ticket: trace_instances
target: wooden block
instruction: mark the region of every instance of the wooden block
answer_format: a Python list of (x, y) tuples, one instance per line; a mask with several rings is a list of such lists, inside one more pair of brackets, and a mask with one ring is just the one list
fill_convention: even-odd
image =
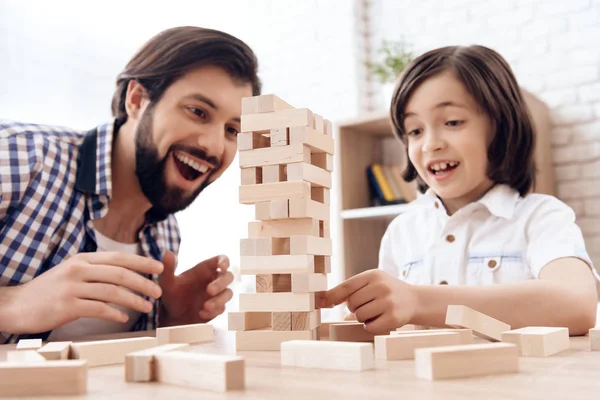
[(240, 356), (213, 354), (207, 354), (195, 352), (183, 352), (175, 351), (155, 355), (156, 365), (156, 381), (161, 383), (220, 392), (224, 392), (232, 390), (241, 390), (245, 388), (245, 359)]
[(318, 220), (311, 218), (305, 218), (303, 219), (273, 220), (271, 221), (253, 221), (248, 224), (248, 236), (251, 238), (262, 238), (266, 237), (285, 238), (299, 235), (320, 236), (320, 225)]
[(160, 345), (174, 343), (197, 343), (213, 341), (214, 339), (214, 329), (212, 325), (203, 323), (195, 324), (167, 327), (165, 327), (156, 329), (156, 336)]
[(293, 331), (312, 331), (316, 329), (320, 326), (321, 313), (320, 310), (313, 310), (315, 311), (303, 312), (291, 312), (291, 326)]
[(240, 311), (269, 311), (273, 312), (298, 311), (311, 311), (315, 309), (315, 297), (313, 293), (241, 293), (239, 296), (239, 305)]
[(449, 305), (447, 309), (446, 319), (445, 321), (446, 325), (456, 328), (467, 328), (472, 329), (474, 334), (485, 339), (493, 341), (500, 341), (502, 337), (502, 332), (511, 330), (510, 325), (493, 318), (470, 308), (460, 305)]
[(279, 200), (274, 200), (270, 201), (270, 213), (271, 219), (285, 219), (289, 218), (289, 199), (281, 199)]
[(228, 312), (228, 331), (247, 331), (251, 330), (269, 328), (271, 325), (271, 313), (267, 312)]
[(42, 339), (22, 339), (17, 342), (16, 350), (36, 350), (42, 347)]
[(397, 335), (414, 334), (418, 334), (422, 335), (431, 333), (434, 334), (445, 332), (456, 333), (459, 335), (459, 344), (473, 344), (473, 333), (471, 329), (435, 329), (415, 330), (417, 329), (410, 330), (400, 330), (392, 331), (390, 335)]
[(273, 147), (282, 146), (286, 146), (290, 144), (289, 141), (289, 136), (288, 129), (286, 128), (281, 128), (277, 129), (272, 129), (270, 133), (270, 145)]
[(314, 125), (313, 128), (318, 132), (321, 134), (325, 134), (324, 120), (323, 116), (320, 115), (315, 113), (313, 116)]
[[(263, 256), (272, 255), (274, 251), (277, 252), (280, 248), (281, 242), (275, 242), (275, 247), (273, 246), (274, 242), (278, 238), (264, 238), (244, 238), (240, 240), (240, 256)], [(278, 239), (283, 241), (287, 239)]]
[(310, 199), (289, 199), (289, 217), (294, 219), (299, 218), (314, 218), (320, 220), (330, 220), (330, 207), (322, 203), (320, 203)]
[(569, 349), (570, 345), (569, 330), (565, 327), (525, 327), (519, 329), (503, 332), (501, 338), (503, 342), (512, 343), (516, 345), (522, 356), (545, 357), (553, 355)]
[(256, 276), (256, 293), (284, 293), (291, 292), (291, 274), (260, 274)]
[(45, 358), (35, 350), (20, 350), (16, 351), (8, 351), (6, 354), (6, 361), (10, 362), (25, 363), (46, 362), (46, 358)]
[(375, 357), (379, 359), (392, 360), (414, 359), (414, 355), (415, 349), (423, 348), (458, 345), (460, 344), (460, 339), (459, 334), (451, 332), (437, 332), (439, 333), (415, 334), (393, 335), (387, 335), (375, 336), (374, 340), (375, 350)]
[(333, 136), (333, 126), (331, 121), (326, 119), (324, 121), (324, 128), (325, 132), (324, 132), (326, 136), (331, 137)]
[(311, 255), (271, 255), (269, 256), (248, 256), (240, 257), (240, 274), (245, 275), (269, 274), (308, 273), (315, 273), (315, 256)]
[(270, 201), (261, 201), (263, 202), (259, 202), (255, 203), (255, 219), (260, 221), (264, 221), (271, 220), (271, 214)]
[(330, 329), (331, 325), (337, 324), (337, 325), (341, 324), (348, 323), (348, 321), (329, 321), (325, 322), (321, 321), (318, 329), (319, 335), (321, 338), (321, 340), (329, 340), (330, 336)]
[(87, 380), (88, 375), (87, 362), (83, 360), (60, 360), (29, 363), (16, 363), (10, 362), (0, 363), (0, 397), (17, 396), (55, 396), (82, 395), (87, 392)]
[(239, 331), (235, 332), (235, 347), (237, 351), (279, 351), (280, 349), (281, 343), (292, 340), (316, 340), (316, 330), (312, 331), (274, 331), (269, 329), (265, 330)]
[(591, 351), (600, 351), (600, 328), (593, 328), (589, 330), (590, 346)]
[(42, 355), (46, 360), (62, 360), (69, 359), (70, 353), (70, 346), (72, 342), (68, 341), (66, 342), (50, 342), (38, 349), (38, 353)]
[(253, 167), (251, 168), (241, 169), (241, 185), (254, 185), (262, 183), (262, 167)]
[(265, 148), (270, 146), (270, 138), (258, 132), (240, 132), (237, 137), (237, 147), (238, 151), (244, 151), (261, 148)]
[(330, 233), (330, 225), (328, 220), (322, 220), (320, 221), (319, 222), (319, 236), (325, 238), (330, 238), (331, 234)]
[(330, 204), (330, 189), (323, 187), (311, 187), (311, 199), (318, 202), (325, 204), (329, 206)]
[(277, 96), (272, 94), (266, 94), (264, 95), (256, 96), (258, 103), (258, 113), (264, 113), (277, 111), (295, 108)]
[(189, 344), (176, 344), (175, 343), (162, 345), (148, 349), (130, 353), (125, 356), (125, 382), (147, 382), (156, 381), (156, 376), (155, 372), (156, 368), (155, 363), (155, 355), (172, 351), (184, 351), (189, 349)]
[(304, 254), (321, 255), (332, 256), (332, 238), (323, 238), (314, 236), (302, 235), (290, 237), (290, 254)]
[(310, 127), (291, 127), (289, 130), (290, 144), (305, 144), (310, 148), (313, 155), (317, 153), (323, 153), (334, 154), (335, 147), (333, 138), (328, 135), (324, 135), (318, 132), (314, 129)]
[(261, 167), (272, 165), (289, 164), (287, 163), (304, 162), (311, 163), (313, 159), (310, 152), (310, 148), (301, 144), (290, 144), (292, 145), (282, 146), (261, 148), (249, 150), (239, 151), (239, 164), (240, 168)]
[(299, 108), (297, 109), (293, 109), (281, 110), (268, 113), (241, 115), (241, 131), (245, 132), (252, 131), (264, 132), (273, 129), (291, 127), (304, 126), (313, 127), (313, 112), (306, 108)]
[(299, 274), (295, 273), (291, 275), (291, 291), (295, 293), (299, 293), (318, 292), (327, 290), (327, 273)]
[(273, 165), (266, 165), (261, 167), (263, 172), (263, 183), (272, 183), (283, 182), (287, 181), (287, 169), (286, 165), (282, 164), (275, 164)]
[(332, 173), (309, 163), (303, 162), (298, 163), (289, 163), (287, 166), (287, 181), (303, 181), (311, 183), (312, 186), (331, 188), (332, 184)]
[(292, 312), (272, 312), (272, 321), (271, 326), (274, 331), (292, 331)]
[(315, 255), (314, 258), (314, 272), (317, 273), (323, 273), (321, 274), (331, 273), (331, 256), (327, 256)]
[(310, 184), (306, 182), (280, 182), (278, 183), (272, 183), (253, 185), (243, 185), (239, 187), (239, 202), (243, 204), (252, 204), (260, 202), (281, 199), (300, 198), (305, 199), (310, 198)]
[[(430, 329), (430, 327), (417, 325), (411, 324), (406, 324), (396, 329), (396, 331), (409, 331), (420, 330), (418, 331), (426, 330)], [(455, 330), (457, 329), (452, 329)]]
[(416, 378), (432, 380), (456, 378), (518, 372), (519, 368), (519, 354), (515, 345), (510, 343), (488, 343), (484, 344), (475, 344), (415, 349)]
[(364, 324), (360, 322), (346, 322), (342, 323), (337, 323), (329, 325), (329, 339), (332, 341), (359, 342), (373, 342), (375, 335), (366, 331), (364, 328)]
[(323, 169), (327, 171), (333, 171), (333, 155), (326, 153), (317, 153), (311, 155), (311, 159), (310, 163), (315, 166), (319, 168)]
[(319, 341), (294, 340), (281, 343), (281, 366), (325, 369), (349, 371), (362, 371), (374, 369), (373, 344), (369, 343), (350, 343)]
[(157, 346), (159, 341), (154, 337), (142, 337), (140, 338), (133, 338), (109, 340), (96, 341), (73, 343), (71, 345), (71, 358), (77, 359), (86, 360), (89, 367), (124, 363), (126, 354), (137, 351)]
[(259, 102), (258, 100), (258, 96), (253, 96), (251, 97), (246, 97), (242, 98), (242, 114), (254, 114), (258, 113), (259, 108), (258, 106)]

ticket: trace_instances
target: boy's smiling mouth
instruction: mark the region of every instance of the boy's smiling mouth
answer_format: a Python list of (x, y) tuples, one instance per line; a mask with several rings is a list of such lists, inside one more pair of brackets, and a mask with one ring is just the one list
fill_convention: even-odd
[(454, 170), (460, 163), (456, 161), (443, 160), (445, 161), (433, 161), (427, 164), (427, 170), (432, 174), (436, 176), (443, 176)]

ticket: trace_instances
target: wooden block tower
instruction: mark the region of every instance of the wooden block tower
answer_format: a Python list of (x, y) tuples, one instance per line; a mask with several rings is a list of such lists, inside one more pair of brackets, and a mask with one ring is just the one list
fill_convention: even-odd
[(240, 241), (240, 274), (256, 276), (256, 293), (240, 293), (239, 313), (229, 313), (229, 330), (236, 331), (236, 350), (279, 350), (282, 342), (290, 340), (318, 340), (318, 328), (321, 320), (320, 311), (316, 306), (316, 296), (327, 289), (327, 274), (331, 269), (330, 206), (330, 191), (332, 179), (334, 145), (331, 122), (305, 108), (297, 109), (272, 94), (244, 98), (242, 102), (241, 132), (238, 136), (239, 161), (241, 170), (240, 203), (255, 205), (255, 220), (249, 223), (248, 236)]

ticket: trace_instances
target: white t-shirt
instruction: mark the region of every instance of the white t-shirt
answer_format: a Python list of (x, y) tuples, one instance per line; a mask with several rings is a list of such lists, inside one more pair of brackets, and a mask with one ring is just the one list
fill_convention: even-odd
[[(77, 339), (84, 336), (124, 332), (129, 331), (137, 321), (141, 313), (137, 311), (123, 307), (119, 305), (112, 304), (110, 305), (124, 311), (128, 314), (129, 318), (127, 322), (121, 323), (92, 318), (80, 318), (55, 329), (48, 338), (52, 341), (68, 341)], [(97, 252), (106, 251), (114, 251), (138, 255), (142, 254), (139, 243), (129, 244), (117, 242), (103, 235), (95, 229), (95, 234), (97, 246)]]
[(530, 194), (524, 197), (507, 185), (497, 185), (478, 201), (467, 205), (449, 217), (440, 199), (430, 190), (412, 203), (408, 211), (396, 217), (389, 225), (382, 239), (379, 256), (379, 268), (396, 277), (413, 284), (485, 285), (535, 279), (539, 278), (541, 270), (551, 261), (564, 257), (578, 257), (589, 265), (594, 273), (599, 288), (600, 277), (594, 268), (587, 252), (581, 230), (576, 224), (573, 210), (555, 197), (541, 194)]

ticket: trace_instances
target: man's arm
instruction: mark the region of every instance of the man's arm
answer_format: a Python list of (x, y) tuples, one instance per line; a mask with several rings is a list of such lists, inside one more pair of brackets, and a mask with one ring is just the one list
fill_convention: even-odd
[[(14, 297), (14, 293), (17, 288), (15, 287), (0, 287), (0, 332), (14, 332), (18, 330), (16, 324), (17, 320), (16, 315), (18, 315), (15, 309)], [(20, 318), (23, 318), (27, 316), (21, 315)]]
[(571, 335), (584, 335), (595, 325), (598, 302), (598, 297), (594, 278), (587, 264), (576, 258), (564, 258), (550, 262), (542, 271), (538, 280), (534, 280), (486, 286), (411, 286), (417, 297), (416, 311), (410, 322), (417, 325), (444, 326), (447, 306), (453, 304), (461, 304), (498, 319), (510, 325), (514, 329), (526, 326), (555, 326), (568, 327)]

